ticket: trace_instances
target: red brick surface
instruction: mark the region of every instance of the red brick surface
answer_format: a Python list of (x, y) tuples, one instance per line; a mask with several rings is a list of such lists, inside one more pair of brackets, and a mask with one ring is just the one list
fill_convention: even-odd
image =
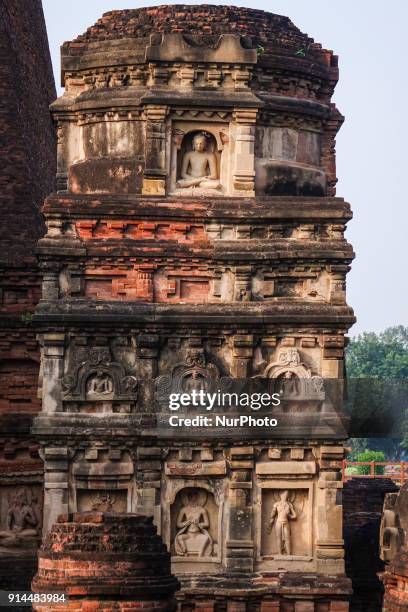
[(291, 52), (304, 48), (313, 57), (318, 57), (322, 63), (330, 62), (331, 52), (324, 50), (309, 37), (303, 33), (286, 17), (244, 7), (204, 5), (166, 5), (137, 9), (111, 11), (106, 13), (83, 34), (79, 36), (73, 41), (65, 42), (64, 46), (69, 47), (72, 54), (81, 53), (84, 43), (114, 39), (123, 37), (142, 38), (161, 32), (185, 32), (190, 34), (219, 35), (225, 33), (232, 33), (250, 37), (255, 45), (261, 45), (268, 51), (278, 46), (282, 49)]

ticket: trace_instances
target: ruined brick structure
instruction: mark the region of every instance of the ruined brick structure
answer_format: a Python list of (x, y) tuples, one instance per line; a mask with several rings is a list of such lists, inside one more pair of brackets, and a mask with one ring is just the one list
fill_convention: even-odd
[[(66, 93), (51, 106), (58, 129), (57, 193), (47, 197), (44, 207), (48, 234), (38, 244), (44, 291), (33, 320), (40, 330), (42, 411), (33, 424), (45, 466), (44, 533), (49, 532), (59, 513), (92, 511), (141, 512), (152, 516), (171, 554), (173, 571), (180, 580), (179, 609), (221, 612), (347, 611), (351, 583), (345, 575), (342, 532), (341, 469), (346, 432), (326, 382), (343, 379), (344, 337), (355, 318), (345, 299), (345, 278), (354, 253), (342, 234), (351, 215), (349, 205), (335, 195), (335, 136), (343, 120), (331, 99), (338, 76), (337, 57), (300, 32), (287, 18), (245, 8), (182, 5), (107, 13), (81, 37), (62, 46), (62, 78)], [(283, 405), (274, 411), (279, 428), (166, 428), (168, 393), (196, 389), (216, 389), (223, 378), (267, 380), (269, 391), (283, 391)]]
[(351, 609), (355, 612), (378, 612), (381, 608), (383, 593), (382, 585), (378, 577), (378, 573), (384, 570), (384, 563), (380, 558), (379, 549), (380, 525), (384, 499), (389, 494), (398, 491), (396, 484), (388, 478), (363, 478), (353, 477), (344, 484), (343, 499), (343, 526), (345, 545), (345, 555), (346, 575), (351, 578), (353, 587), (353, 595), (351, 599)]
[(66, 596), (68, 601), (36, 603), (32, 608), (38, 612), (56, 612), (60, 610), (82, 610), (128, 612), (132, 610), (147, 612), (173, 612), (177, 604), (173, 596), (180, 585), (170, 571), (170, 555), (157, 532), (151, 517), (127, 514), (118, 515), (100, 512), (90, 512), (71, 515), (61, 515), (45, 538), (39, 553), (39, 568), (32, 585), (34, 593), (45, 595), (52, 592)]
[(40, 353), (31, 319), (35, 306), (41, 295), (41, 279), (35, 255), (36, 243), (44, 231), (40, 209), (47, 194), (55, 188), (56, 159), (54, 130), (48, 107), (56, 96), (42, 8), (39, 0), (3, 0), (0, 4), (0, 205), (1, 213), (0, 234), (0, 531), (7, 530), (8, 517), (18, 498), (27, 502), (34, 517), (36, 535), (21, 539), (2, 537), (0, 543), (0, 588), (27, 588), (36, 563), (36, 553), (41, 531), (43, 466), (38, 454), (38, 445), (29, 432), (33, 417), (41, 408), (41, 400), (38, 396), (38, 381), (40, 365)]

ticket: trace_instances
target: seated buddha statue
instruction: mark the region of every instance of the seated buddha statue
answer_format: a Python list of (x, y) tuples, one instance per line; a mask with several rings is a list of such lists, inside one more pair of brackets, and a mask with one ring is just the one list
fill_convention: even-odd
[(203, 133), (199, 133), (194, 136), (192, 144), (193, 150), (185, 153), (182, 160), (181, 177), (177, 182), (177, 188), (188, 188), (197, 187), (201, 189), (220, 189), (221, 185), (218, 179), (217, 164), (215, 154), (207, 150), (207, 136)]

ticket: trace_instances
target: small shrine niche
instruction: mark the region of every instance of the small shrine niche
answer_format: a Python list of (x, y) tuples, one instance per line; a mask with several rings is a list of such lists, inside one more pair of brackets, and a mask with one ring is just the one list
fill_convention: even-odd
[(266, 561), (291, 561), (304, 560), (311, 556), (312, 526), (310, 511), (309, 488), (284, 488), (286, 484), (282, 483), (282, 488), (263, 488), (262, 493), (262, 506), (260, 532), (260, 559)]
[(171, 164), (170, 175), (170, 192), (174, 195), (183, 196), (206, 196), (213, 197), (225, 195), (228, 184), (226, 150), (224, 145), (229, 141), (226, 132), (219, 126), (215, 127), (206, 125), (199, 128), (195, 125), (183, 127), (173, 127)]
[(171, 555), (179, 560), (202, 562), (207, 561), (216, 561), (219, 554), (219, 509), (212, 492), (200, 487), (186, 487), (177, 493), (175, 500), (171, 507)]

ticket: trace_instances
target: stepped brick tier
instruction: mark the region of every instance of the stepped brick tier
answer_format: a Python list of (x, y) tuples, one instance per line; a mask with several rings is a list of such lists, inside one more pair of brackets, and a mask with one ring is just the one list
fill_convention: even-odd
[[(347, 421), (337, 410), (338, 393), (332, 393), (329, 381), (343, 382), (345, 335), (355, 319), (345, 297), (345, 280), (354, 252), (343, 236), (351, 214), (349, 205), (335, 194), (335, 136), (343, 120), (331, 99), (338, 76), (337, 57), (304, 35), (287, 18), (245, 8), (177, 5), (107, 13), (83, 35), (62, 46), (62, 79), (66, 93), (50, 106), (58, 131), (57, 190), (43, 204), (48, 234), (37, 243), (44, 289), (33, 320), (40, 330), (42, 410), (33, 427), (45, 464), (44, 533), (50, 532), (58, 514), (83, 511), (140, 512), (152, 516), (171, 554), (173, 570), (183, 586), (177, 595), (180, 610), (246, 611), (289, 610), (347, 611), (351, 586), (345, 574), (342, 532), (341, 472)], [(278, 419), (278, 427), (168, 427), (168, 394), (196, 390), (215, 391), (225, 378), (265, 381), (270, 392), (282, 392), (282, 405), (267, 413)]]
[(66, 595), (67, 601), (58, 603), (35, 603), (32, 608), (38, 612), (53, 612), (59, 610), (90, 610), (119, 611), (142, 610), (148, 612), (170, 612), (175, 609), (176, 602), (173, 596), (179, 585), (170, 568), (170, 555), (157, 532), (151, 517), (132, 514), (112, 514), (100, 512), (61, 515), (45, 538), (40, 550), (38, 570), (32, 584), (32, 592), (40, 594)]
[[(48, 107), (56, 95), (44, 19), (40, 0), (3, 0), (0, 4), (0, 252), (0, 531), (0, 590), (28, 589), (36, 566), (36, 553), (40, 540), (43, 493), (43, 465), (38, 453), (38, 444), (30, 432), (33, 417), (41, 408), (41, 401), (38, 397), (38, 380), (40, 368), (40, 352), (32, 319), (34, 308), (41, 296), (41, 276), (35, 253), (37, 242), (44, 232), (44, 224), (40, 210), (46, 195), (55, 188), (56, 157), (54, 129)], [(29, 517), (29, 528), (21, 517), (21, 510)]]

